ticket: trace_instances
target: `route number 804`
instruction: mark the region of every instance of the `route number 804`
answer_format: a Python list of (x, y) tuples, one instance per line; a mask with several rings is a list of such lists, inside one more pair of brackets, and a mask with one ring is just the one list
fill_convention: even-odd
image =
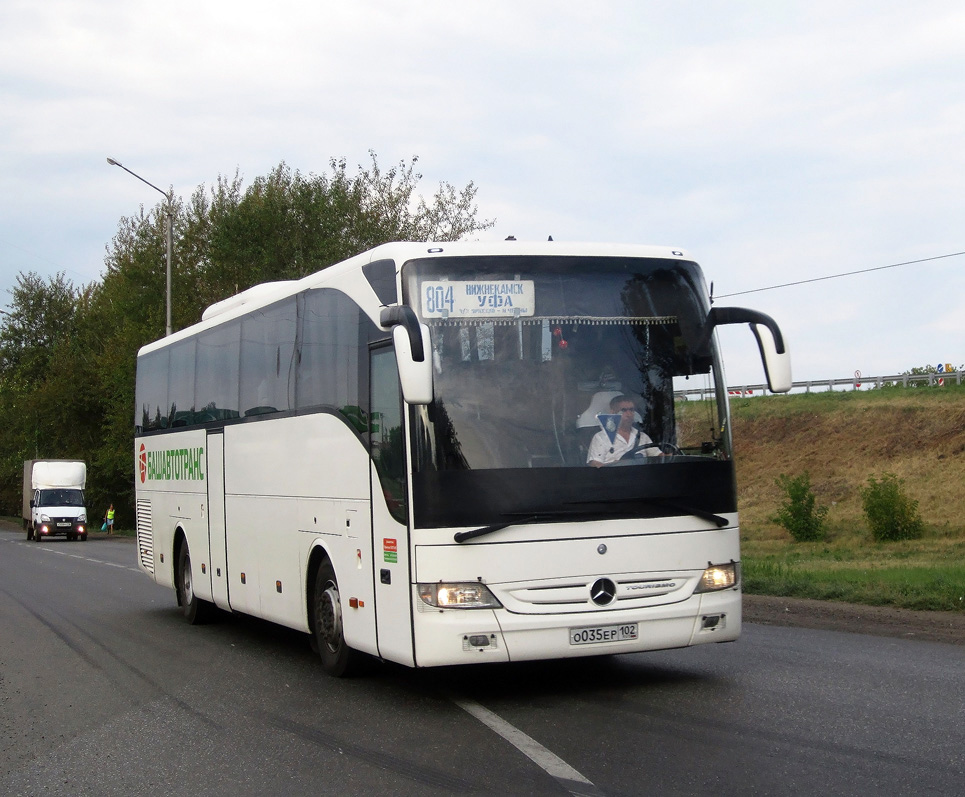
[(426, 314), (435, 314), (445, 312), (452, 312), (454, 308), (454, 295), (452, 286), (430, 285), (425, 287), (424, 306)]

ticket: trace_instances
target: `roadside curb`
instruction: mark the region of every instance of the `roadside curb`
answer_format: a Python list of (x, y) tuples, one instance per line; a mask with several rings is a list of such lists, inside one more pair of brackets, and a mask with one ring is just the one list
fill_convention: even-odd
[(855, 633), (965, 645), (965, 612), (920, 611), (880, 606), (870, 606), (829, 601), (743, 594), (743, 619), (746, 623), (791, 627), (841, 631)]

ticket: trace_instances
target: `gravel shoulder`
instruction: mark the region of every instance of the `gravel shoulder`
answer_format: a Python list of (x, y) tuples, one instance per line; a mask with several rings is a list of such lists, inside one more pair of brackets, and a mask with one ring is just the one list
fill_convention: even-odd
[(931, 612), (824, 601), (743, 594), (743, 621), (747, 623), (839, 631), (965, 645), (965, 612)]

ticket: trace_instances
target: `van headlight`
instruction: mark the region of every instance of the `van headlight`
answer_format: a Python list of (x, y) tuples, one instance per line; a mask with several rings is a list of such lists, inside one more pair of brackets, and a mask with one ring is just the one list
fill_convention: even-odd
[(435, 608), (484, 609), (500, 608), (501, 604), (486, 586), (477, 582), (453, 583), (440, 582), (417, 584), (419, 596), (423, 602)]
[(86, 523), (87, 522), (87, 518), (86, 513), (82, 513), (77, 517), (77, 521), (82, 523)]
[(740, 572), (738, 563), (732, 562), (727, 564), (711, 565), (704, 571), (694, 593), (702, 593), (722, 590), (735, 587), (739, 582)]

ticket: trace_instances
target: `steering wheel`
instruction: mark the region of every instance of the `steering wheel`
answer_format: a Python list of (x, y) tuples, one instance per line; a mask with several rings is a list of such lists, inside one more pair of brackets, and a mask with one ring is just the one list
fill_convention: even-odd
[(670, 454), (677, 455), (681, 455), (684, 453), (675, 445), (668, 442), (651, 442), (639, 446), (625, 453), (620, 460), (625, 460), (637, 458), (641, 458), (645, 456), (642, 452), (650, 448), (656, 447), (665, 453), (665, 448)]

